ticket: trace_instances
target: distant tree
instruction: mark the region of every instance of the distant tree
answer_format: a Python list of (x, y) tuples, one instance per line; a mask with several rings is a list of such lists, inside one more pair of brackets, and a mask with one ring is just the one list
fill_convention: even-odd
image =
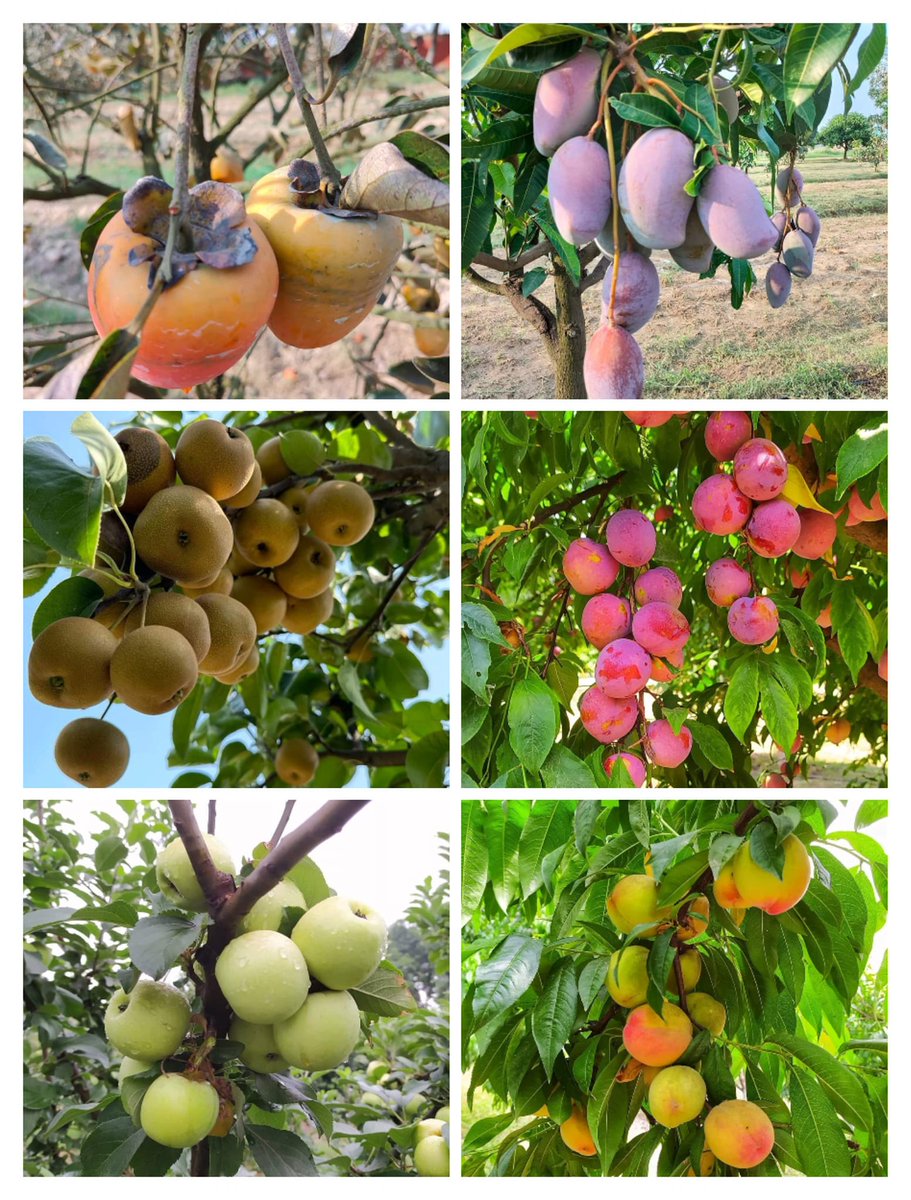
[(866, 144), (859, 142), (852, 143), (851, 150), (854, 157), (857, 161), (869, 163), (875, 171), (879, 170), (880, 164), (888, 158), (888, 143), (886, 137), (876, 133)]
[(870, 77), (868, 88), (871, 99), (878, 109), (871, 119), (877, 130), (884, 136), (887, 132), (888, 122), (888, 63), (884, 61)]
[(875, 132), (871, 118), (857, 113), (849, 113), (836, 115), (819, 133), (819, 140), (822, 144), (843, 149), (843, 158), (847, 159), (849, 150), (855, 143), (868, 144)]

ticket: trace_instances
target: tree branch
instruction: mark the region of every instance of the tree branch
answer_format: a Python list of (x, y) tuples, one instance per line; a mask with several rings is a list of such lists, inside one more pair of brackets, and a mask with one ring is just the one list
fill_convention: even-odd
[(214, 915), (224, 904), (235, 888), (233, 877), (217, 869), (211, 857), (196, 819), (191, 800), (171, 800), (169, 804), (175, 827), (184, 845), (194, 872), (204, 894), (209, 911)]
[(547, 255), (551, 249), (550, 243), (544, 241), (528, 249), (514, 259), (501, 259), (494, 255), (483, 252), (478, 252), (473, 259), (473, 263), (504, 273), (515, 273), (520, 272), (528, 265)]
[(475, 271), (469, 266), (463, 273), (465, 277), (481, 290), (493, 295), (506, 296), (506, 289), (504, 284), (497, 283), (486, 279)]
[(365, 635), (377, 627), (386, 609), (396, 594), (405, 578), (421, 557), (433, 538), (442, 531), (446, 523), (445, 518), (429, 529), (421, 540), (416, 549), (395, 575), (387, 591), (374, 613), (361, 626), (357, 627), (346, 636), (345, 644), (350, 646), (359, 638)]
[(354, 749), (336, 750), (329, 746), (325, 746), (326, 756), (354, 762), (372, 767), (393, 766), (405, 766), (407, 750), (396, 750), (382, 751), (367, 749), (362, 750)]
[(318, 846), (339, 833), (350, 820), (370, 802), (369, 798), (345, 798), (329, 800), (292, 832), (281, 839), (221, 908), (216, 919), (217, 942), (223, 938), (220, 950), (241, 918), (249, 912), (257, 900), (271, 890), (298, 863)]
[(853, 526), (845, 526), (844, 531), (846, 536), (878, 553), (888, 554), (888, 521), (878, 521), (876, 522), (862, 522)]

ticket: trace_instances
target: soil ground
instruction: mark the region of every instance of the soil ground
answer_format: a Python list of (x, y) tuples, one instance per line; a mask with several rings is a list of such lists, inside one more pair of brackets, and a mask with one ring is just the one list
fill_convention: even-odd
[[(350, 336), (331, 346), (310, 352), (282, 344), (266, 328), (249, 354), (225, 377), (226, 397), (353, 399), (363, 397), (379, 378), (404, 395), (415, 397), (425, 394), (389, 380), (389, 369), (417, 354), (409, 325), (371, 315)], [(25, 338), (50, 336), (56, 331), (87, 332), (97, 348), (86, 304), (86, 273), (79, 254), (79, 236), (86, 221), (104, 199), (101, 195), (51, 201), (27, 201), (24, 206)], [(83, 172), (118, 187), (128, 188), (142, 172), (140, 158), (116, 131), (99, 122), (92, 128), (89, 159)], [(379, 72), (358, 95), (357, 114), (379, 112), (392, 96), (409, 99), (444, 95), (446, 90), (415, 70)], [(399, 130), (402, 118), (362, 126), (343, 141), (335, 138), (328, 146), (341, 173), (348, 174), (365, 150)], [(273, 124), (270, 106), (264, 101), (245, 118), (229, 141), (245, 160), (268, 136)], [(300, 117), (286, 114), (279, 124), (288, 148), (279, 151), (275, 162), (263, 154), (246, 170), (250, 183), (295, 156), (295, 148), (308, 142)], [(88, 129), (88, 117), (79, 112), (71, 114), (63, 147), (74, 174), (79, 172)], [(418, 113), (413, 127), (434, 137), (445, 136), (450, 125), (446, 106)], [(233, 84), (219, 93), (218, 109), (222, 124), (246, 101), (248, 89), (254, 85)], [(26, 164), (26, 186), (46, 184), (44, 174)], [(435, 282), (443, 306), (449, 306), (449, 279), (440, 276)], [(328, 124), (352, 117), (329, 101)], [(123, 97), (114, 96), (104, 106), (105, 115), (113, 120)], [(164, 120), (173, 126), (177, 107), (173, 99), (163, 105)], [(385, 300), (386, 305), (405, 308), (394, 283)], [(164, 159), (163, 168), (170, 178), (173, 173), (173, 159)], [(420, 244), (430, 247), (432, 237), (427, 232), (419, 236)], [(25, 388), (25, 396), (40, 395), (42, 388)], [(413, 236), (406, 225), (405, 240)]]
[[(733, 399), (774, 398), (884, 398), (887, 394), (887, 173), (884, 164), (877, 173), (869, 165), (843, 160), (838, 152), (814, 152), (799, 166), (805, 178), (804, 199), (818, 211), (823, 223), (812, 277), (795, 283), (788, 304), (775, 312), (767, 305), (764, 274), (775, 256), (771, 253), (753, 262), (757, 283), (739, 311), (732, 309), (726, 269), (709, 280), (679, 270), (667, 251), (652, 252), (663, 286), (657, 315), (637, 335), (646, 363), (645, 397)], [(509, 303), (464, 281), (462, 288), (462, 354), (463, 396), (470, 399), (552, 399), (553, 377), (548, 356), (537, 334), (516, 315)], [(600, 321), (601, 287), (596, 285), (583, 294), (589, 337)], [(551, 308), (553, 288), (549, 279), (536, 294)], [(477, 268), (487, 278), (498, 279), (496, 272)], [(754, 169), (751, 177), (760, 184), (759, 171)]]

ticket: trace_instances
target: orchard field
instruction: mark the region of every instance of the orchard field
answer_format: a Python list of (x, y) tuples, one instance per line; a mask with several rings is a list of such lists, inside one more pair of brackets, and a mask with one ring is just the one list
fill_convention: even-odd
[(479, 800), (462, 804), (463, 1176), (494, 1177), (882, 1176), (888, 1173), (888, 953), (884, 930), (888, 908), (888, 812), (885, 800), (831, 802), (782, 798), (757, 801)]
[[(678, 268), (667, 251), (655, 251), (652, 258), (661, 277), (661, 300), (656, 315), (637, 336), (649, 363), (646, 396), (760, 399), (766, 397), (879, 399), (887, 394), (887, 167), (843, 160), (839, 152), (815, 148), (801, 163), (807, 199), (826, 222), (812, 277), (795, 289), (785, 309), (770, 311), (760, 282), (771, 253), (754, 264), (760, 281), (739, 311), (731, 308), (727, 278), (701, 279)], [(532, 328), (510, 316), (504, 337), (502, 301), (466, 283), (462, 287), (462, 356), (463, 392), (466, 398), (547, 398), (552, 387), (550, 361)], [(601, 290), (592, 287), (582, 297), (588, 330), (597, 326)], [(542, 287), (542, 300), (553, 306), (553, 284)], [(750, 176), (759, 183), (759, 172), (753, 168)], [(481, 265), (478, 273), (495, 277)]]
[(885, 786), (888, 685), (887, 563), (888, 559), (887, 426), (884, 414), (755, 412), (541, 412), (467, 413), (463, 421), (464, 464), (462, 597), (463, 783), (470, 787), (756, 787)]

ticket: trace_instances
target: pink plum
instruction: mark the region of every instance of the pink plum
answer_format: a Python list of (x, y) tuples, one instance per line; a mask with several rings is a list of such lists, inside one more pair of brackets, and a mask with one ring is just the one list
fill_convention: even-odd
[(609, 592), (605, 592), (594, 596), (587, 602), (583, 610), (581, 621), (582, 630), (589, 642), (599, 650), (612, 641), (628, 634), (631, 626), (631, 609), (628, 601)]
[(636, 698), (615, 699), (606, 695), (597, 685), (587, 691), (582, 698), (579, 710), (582, 723), (588, 732), (599, 741), (606, 744), (618, 741), (634, 728), (638, 715), (638, 703)]
[(683, 649), (690, 637), (689, 623), (684, 615), (676, 608), (669, 604), (661, 602), (650, 602), (637, 610), (633, 617), (632, 624), (633, 637), (649, 654), (662, 656)]
[(754, 438), (744, 443), (737, 451), (734, 457), (734, 479), (739, 489), (752, 500), (763, 501), (772, 499), (784, 489), (788, 476), (788, 465), (784, 454), (774, 442), (763, 438)]
[(638, 756), (625, 752), (606, 757), (603, 764), (608, 778), (612, 777), (614, 766), (617, 761), (622, 759), (626, 766), (634, 787), (639, 788), (644, 786), (646, 779), (646, 766)]
[(663, 505), (656, 509), (654, 519), (655, 522), (666, 522), (672, 519), (674, 515), (674, 510), (671, 506)]
[(666, 567), (656, 567), (645, 572), (636, 579), (634, 587), (634, 594), (636, 601), (640, 606), (656, 600), (670, 605), (675, 608), (679, 607), (683, 596), (682, 582), (674, 571)]
[(766, 558), (777, 558), (787, 553), (793, 548), (800, 535), (800, 519), (796, 510), (787, 500), (774, 499), (757, 504), (746, 529), (748, 543), (755, 553)]
[(737, 450), (752, 438), (753, 428), (752, 419), (748, 413), (740, 411), (711, 413), (706, 424), (705, 435), (705, 443), (709, 452), (716, 461), (725, 462), (733, 460)]
[(831, 628), (832, 624), (831, 603), (828, 603), (820, 612), (816, 619), (818, 625), (822, 628)]
[(565, 577), (576, 592), (585, 595), (593, 595), (607, 590), (616, 580), (619, 570), (619, 566), (605, 545), (600, 544), (584, 536), (572, 542), (565, 553), (563, 561), (563, 572)]
[(610, 552), (618, 562), (631, 567), (641, 566), (648, 562), (654, 554), (656, 547), (656, 534), (652, 522), (641, 512), (631, 509), (622, 509), (613, 515), (607, 523), (606, 532), (606, 541)]
[(879, 661), (877, 668), (877, 672), (880, 678), (884, 681), (888, 682), (888, 648), (886, 648), (883, 653)]
[(743, 597), (734, 601), (728, 612), (728, 625), (730, 633), (738, 642), (748, 645), (758, 645), (768, 641), (777, 634), (779, 626), (777, 607), (769, 597)]
[(679, 734), (675, 734), (668, 720), (661, 719), (651, 723), (647, 727), (645, 743), (648, 756), (655, 765), (672, 768), (680, 765), (691, 753), (693, 742), (692, 734), (686, 726), (682, 727)]
[(882, 504), (878, 492), (873, 496), (869, 506), (864, 502), (855, 486), (850, 492), (848, 500), (849, 519), (848, 524), (853, 524), (878, 521), (887, 519), (887, 514)]
[(709, 477), (698, 486), (694, 494), (692, 505), (697, 528), (713, 534), (724, 536), (741, 531), (749, 519), (752, 509), (752, 502), (743, 494), (729, 475), (720, 473)]
[(599, 654), (595, 671), (596, 683), (607, 696), (617, 699), (627, 698), (642, 690), (648, 682), (652, 668), (652, 657), (632, 639), (620, 638), (606, 645)]
[(793, 552), (804, 559), (811, 560), (820, 559), (832, 549), (837, 532), (836, 520), (831, 514), (811, 509), (803, 509), (799, 511), (800, 531), (798, 538), (793, 547)]
[(706, 573), (706, 587), (709, 598), (717, 606), (728, 607), (737, 599), (749, 594), (752, 587), (752, 579), (749, 571), (732, 558), (723, 558), (712, 563)]

